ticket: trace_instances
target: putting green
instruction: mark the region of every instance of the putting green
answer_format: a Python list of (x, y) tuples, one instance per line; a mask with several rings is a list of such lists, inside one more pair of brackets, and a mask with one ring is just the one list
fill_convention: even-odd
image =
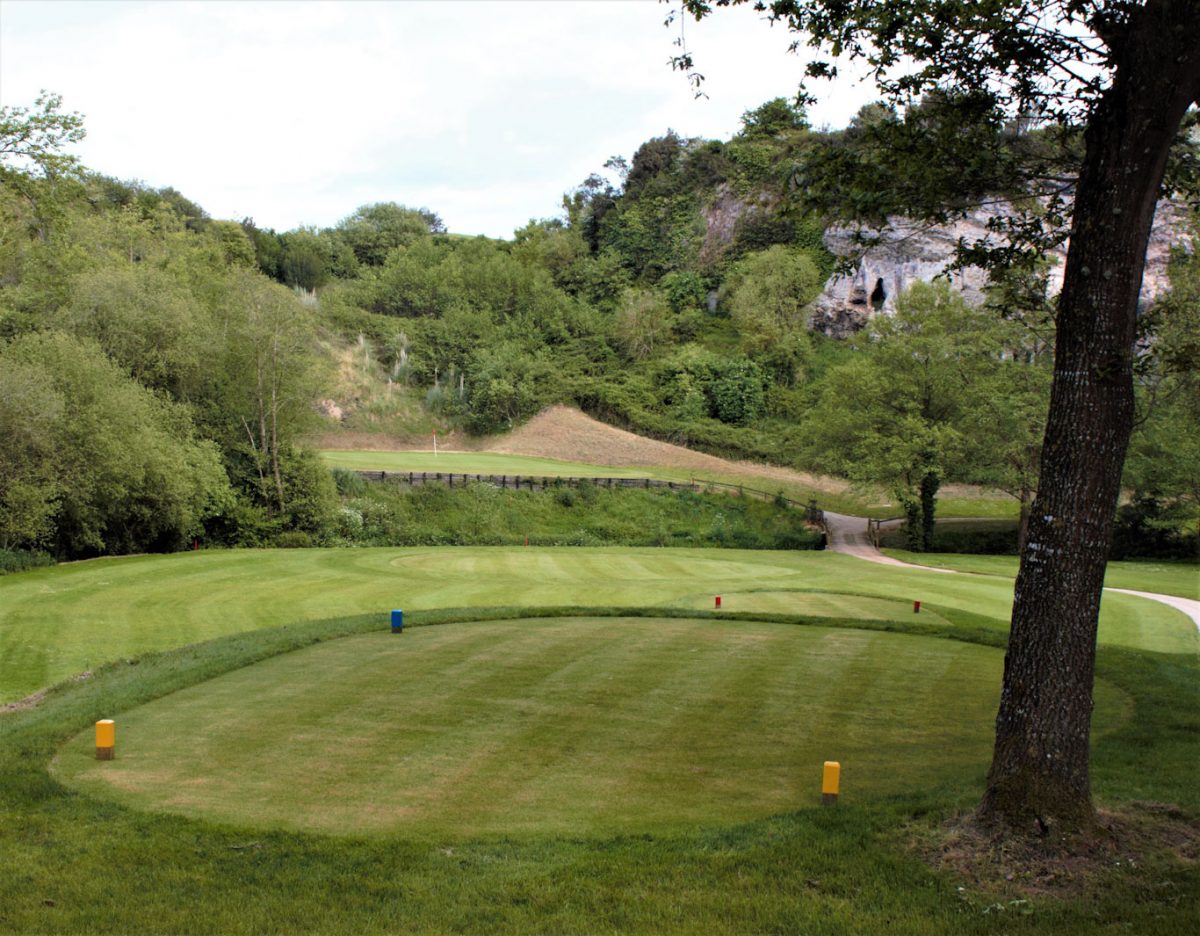
[[(90, 730), (65, 745), (52, 766), (57, 778), (88, 793), (132, 806), (257, 827), (282, 827), (338, 834), (399, 834), (442, 841), (491, 835), (635, 833), (742, 821), (817, 804), (822, 761), (842, 762), (844, 803), (914, 791), (977, 785), (987, 765), (1002, 655), (994, 649), (953, 641), (844, 629), (712, 620), (563, 618), (448, 625), (373, 634), (321, 644), (230, 673), (117, 716), (117, 760), (97, 762)], [(1128, 718), (1133, 703), (1117, 689), (1099, 684), (1094, 733), (1108, 732)]]

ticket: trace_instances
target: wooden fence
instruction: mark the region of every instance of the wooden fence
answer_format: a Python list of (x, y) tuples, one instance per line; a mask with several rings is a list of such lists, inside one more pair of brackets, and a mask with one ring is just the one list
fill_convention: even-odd
[(612, 477), (580, 477), (504, 475), (436, 472), (393, 472), (378, 470), (357, 470), (357, 474), (368, 481), (400, 483), (412, 486), (434, 483), (454, 488), (483, 483), (504, 489), (540, 491), (560, 487), (576, 487), (583, 483), (609, 489), (617, 488), (684, 490), (721, 493), (736, 496), (746, 496), (777, 502), (784, 506), (805, 511), (808, 521), (824, 526), (824, 513), (812, 499), (806, 504), (778, 494), (738, 485), (706, 480), (672, 481), (647, 478)]

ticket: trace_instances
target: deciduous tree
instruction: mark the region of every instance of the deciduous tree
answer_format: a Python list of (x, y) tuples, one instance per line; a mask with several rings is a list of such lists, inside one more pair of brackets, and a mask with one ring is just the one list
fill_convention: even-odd
[(861, 482), (883, 482), (890, 487), (905, 512), (910, 546), (919, 551), (931, 549), (938, 491), (944, 478), (964, 475), (980, 440), (989, 437), (991, 428), (976, 426), (974, 416), (995, 385), (994, 376), (1000, 365), (998, 334), (999, 322), (971, 307), (944, 282), (933, 285), (918, 283), (898, 298), (895, 316), (877, 316), (855, 340), (855, 358), (827, 374), (821, 398), (805, 423), (813, 460)]
[[(884, 93), (901, 105), (934, 88), (973, 102), (977, 120), (987, 119), (997, 126), (1029, 115), (1079, 134), (1083, 144), (1074, 178), (1062, 181), (1052, 214), (1070, 215), (1070, 243), (1056, 324), (1056, 356), (1038, 492), (1017, 580), (992, 763), (979, 815), (983, 822), (1021, 831), (1088, 827), (1095, 821), (1088, 766), (1098, 612), (1122, 469), (1134, 417), (1133, 360), (1137, 307), (1147, 243), (1170, 152), (1186, 114), (1200, 99), (1200, 1), (1105, 2), (1005, 0), (974, 4), (937, 0), (896, 0), (887, 4), (761, 0), (753, 5), (816, 51), (808, 75), (835, 75), (838, 57), (863, 63)], [(1047, 229), (1038, 213), (1029, 211), (1010, 230), (1037, 248), (1066, 234)], [(699, 18), (712, 12), (706, 0), (682, 0), (683, 9)], [(675, 64), (695, 74), (685, 52)], [(717, 0), (716, 6), (736, 5), (746, 0)]]

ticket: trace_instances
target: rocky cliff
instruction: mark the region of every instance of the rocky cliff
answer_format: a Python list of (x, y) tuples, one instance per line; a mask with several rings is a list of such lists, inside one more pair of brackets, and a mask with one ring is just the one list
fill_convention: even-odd
[[(872, 232), (880, 241), (862, 253), (852, 274), (832, 276), (814, 304), (809, 327), (833, 337), (845, 337), (864, 327), (872, 315), (894, 312), (896, 297), (916, 281), (929, 282), (944, 274), (972, 302), (982, 302), (988, 279), (986, 271), (973, 267), (947, 274), (959, 239), (972, 242), (988, 235), (987, 222), (995, 213), (980, 211), (946, 227), (929, 228), (901, 217), (894, 218), (886, 229)], [(1184, 213), (1171, 203), (1160, 204), (1149, 246), (1141, 296), (1142, 303), (1148, 302), (1168, 287), (1167, 267), (1172, 247), (1184, 241)], [(851, 228), (832, 228), (826, 232), (825, 244), (838, 257), (852, 257), (861, 249), (855, 242)], [(1050, 287), (1055, 294), (1061, 286), (1065, 250), (1054, 253), (1054, 266), (1050, 274)]]

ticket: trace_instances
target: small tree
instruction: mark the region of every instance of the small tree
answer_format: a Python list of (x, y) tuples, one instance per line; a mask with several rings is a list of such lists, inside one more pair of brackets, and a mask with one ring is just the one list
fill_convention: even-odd
[(671, 336), (671, 318), (669, 306), (661, 294), (654, 290), (630, 288), (625, 292), (615, 325), (615, 332), (621, 348), (631, 359), (638, 360), (648, 357)]
[(827, 374), (820, 400), (805, 422), (812, 460), (863, 482), (882, 481), (890, 487), (906, 514), (911, 547), (919, 551), (932, 548), (938, 489), (946, 476), (964, 473), (971, 452), (970, 421), (986, 393), (989, 375), (1000, 364), (994, 319), (971, 307), (945, 283), (917, 284), (898, 298), (895, 316), (876, 316), (865, 331), (855, 338), (856, 358)]
[(805, 252), (781, 245), (776, 245), (746, 257), (736, 264), (725, 286), (731, 318), (741, 336), (743, 346), (749, 354), (762, 361), (777, 379), (788, 385), (795, 383), (810, 354), (810, 343), (807, 330), (807, 307), (820, 292), (823, 279), (816, 265)]
[(31, 231), (42, 240), (48, 235), (50, 221), (57, 216), (60, 206), (60, 183), (78, 178), (80, 171), (79, 159), (63, 150), (69, 145), (81, 141), (86, 135), (82, 116), (76, 112), (63, 113), (61, 96), (42, 91), (35, 100), (34, 108), (0, 106), (0, 185), (18, 194), (31, 210)]

